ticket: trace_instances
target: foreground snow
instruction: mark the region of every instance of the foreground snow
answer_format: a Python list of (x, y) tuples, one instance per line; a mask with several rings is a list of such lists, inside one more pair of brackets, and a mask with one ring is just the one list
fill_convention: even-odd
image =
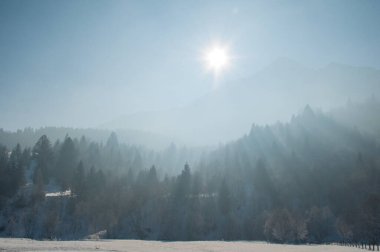
[(65, 191), (61, 191), (55, 192), (45, 193), (45, 197), (67, 197), (71, 196), (71, 190), (67, 190)]
[(27, 239), (4, 238), (0, 238), (0, 251), (86, 251), (137, 251), (135, 252), (150, 251), (162, 252), (169, 251), (190, 251), (194, 252), (199, 251), (225, 251), (276, 252), (315, 252), (319, 251), (336, 252), (345, 252), (364, 251), (359, 249), (350, 247), (345, 247), (333, 245), (291, 245), (269, 244), (261, 242), (234, 242), (212, 241), (184, 242), (167, 242), (153, 241), (131, 240), (106, 240), (62, 241), (39, 241)]

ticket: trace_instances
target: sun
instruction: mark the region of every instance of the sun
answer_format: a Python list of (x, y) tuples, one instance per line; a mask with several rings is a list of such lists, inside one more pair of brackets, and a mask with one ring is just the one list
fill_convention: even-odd
[(207, 69), (212, 71), (216, 74), (218, 74), (227, 68), (229, 64), (230, 60), (230, 58), (227, 47), (224, 47), (219, 45), (215, 45), (211, 47), (210, 47), (205, 51), (204, 56), (204, 60), (206, 64)]
[(218, 47), (214, 47), (207, 53), (206, 58), (207, 62), (209, 67), (215, 70), (218, 70), (226, 66), (228, 61), (228, 59), (226, 51), (222, 48)]

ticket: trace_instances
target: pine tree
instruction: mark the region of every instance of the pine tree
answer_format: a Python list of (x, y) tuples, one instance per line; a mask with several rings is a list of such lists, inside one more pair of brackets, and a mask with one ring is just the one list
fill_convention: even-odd
[(230, 213), (231, 209), (231, 197), (229, 189), (227, 184), (225, 180), (223, 180), (219, 189), (218, 196), (218, 205), (219, 209), (222, 214), (223, 215), (227, 215)]
[(68, 189), (72, 184), (72, 178), (73, 178), (77, 162), (77, 158), (78, 154), (76, 149), (75, 148), (74, 143), (70, 137), (66, 136), (65, 140), (62, 145), (60, 150), (56, 168), (57, 179), (60, 183), (62, 187), (62, 189)]
[(53, 152), (50, 141), (46, 135), (42, 135), (39, 139), (35, 145), (34, 145), (32, 153), (32, 157), (36, 160), (37, 166), (36, 168), (41, 170), (41, 172), (44, 176), (45, 183), (47, 183), (49, 177), (53, 175)]
[(84, 167), (82, 162), (81, 160), (76, 168), (73, 179), (72, 193), (76, 195), (81, 199), (85, 197), (85, 193), (86, 185)]

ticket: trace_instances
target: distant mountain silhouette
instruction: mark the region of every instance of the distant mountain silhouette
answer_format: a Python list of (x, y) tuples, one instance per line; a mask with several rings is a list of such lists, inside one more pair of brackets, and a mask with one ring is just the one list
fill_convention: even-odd
[[(106, 143), (112, 131), (108, 130), (91, 128), (82, 128), (56, 127), (44, 127), (38, 129), (26, 128), (22, 130), (18, 130), (15, 132), (4, 130), (0, 128), (0, 143), (11, 148), (19, 143), (24, 147), (32, 147), (42, 135), (47, 135), (48, 137), (53, 143), (57, 141), (63, 141), (68, 134), (71, 137), (80, 139), (82, 136), (86, 136), (89, 140), (101, 143)], [(178, 140), (157, 134), (135, 130), (125, 130), (122, 129), (118, 130), (114, 130), (120, 142), (131, 145), (142, 146), (149, 148), (160, 149), (164, 149), (174, 142), (181, 144)]]
[(297, 62), (286, 58), (281, 58), (250, 77), (236, 81), (227, 83), (218, 89), (181, 108), (162, 111), (151, 111), (123, 116), (101, 126), (112, 129), (119, 128), (144, 130), (178, 138), (190, 144), (215, 144), (237, 138), (246, 132), (253, 123), (262, 125), (273, 123), (277, 121), (288, 121), (295, 111), (300, 111), (307, 103), (314, 108), (325, 110), (344, 105), (348, 100), (361, 101), (373, 95), (380, 95), (380, 70), (363, 67), (357, 67), (334, 63), (318, 69), (308, 68)]
[(338, 122), (349, 127), (356, 129), (365, 134), (370, 134), (380, 141), (380, 102), (374, 95), (364, 102), (360, 103), (353, 102), (349, 100), (344, 108), (343, 107), (331, 110), (329, 114)]

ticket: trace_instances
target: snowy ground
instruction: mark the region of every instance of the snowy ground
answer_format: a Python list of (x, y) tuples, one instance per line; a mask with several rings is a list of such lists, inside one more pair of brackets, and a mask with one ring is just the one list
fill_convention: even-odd
[(38, 241), (26, 239), (0, 238), (0, 251), (86, 251), (131, 251), (135, 252), (150, 251), (160, 252), (179, 251), (190, 251), (194, 252), (199, 251), (215, 251), (220, 252), (224, 251), (255, 252), (315, 252), (319, 251), (336, 252), (361, 252), (366, 251), (361, 249), (332, 245), (288, 245), (270, 244), (259, 242), (221, 242), (223, 241), (175, 242), (145, 241), (137, 240), (99, 240), (95, 241), (91, 240), (77, 241)]

